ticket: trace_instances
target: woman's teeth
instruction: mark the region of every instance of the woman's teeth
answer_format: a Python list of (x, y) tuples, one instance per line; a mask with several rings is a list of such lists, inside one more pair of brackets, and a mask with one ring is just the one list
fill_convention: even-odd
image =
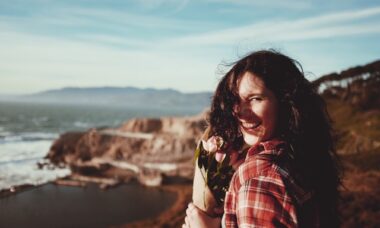
[(242, 126), (245, 128), (252, 129), (250, 128), (255, 128), (260, 124), (258, 123), (242, 123)]

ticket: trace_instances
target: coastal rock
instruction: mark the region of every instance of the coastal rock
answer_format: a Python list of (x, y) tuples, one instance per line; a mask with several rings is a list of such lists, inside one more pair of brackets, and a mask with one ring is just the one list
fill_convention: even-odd
[(127, 122), (122, 125), (122, 126), (118, 129), (122, 131), (135, 132), (149, 133), (156, 132), (160, 131), (162, 128), (162, 120), (160, 119), (151, 118), (151, 119), (146, 118), (144, 119), (140, 119), (134, 118)]
[[(191, 117), (172, 117), (131, 119), (117, 128), (97, 129), (91, 129), (85, 132), (69, 132), (62, 135), (52, 145), (49, 152), (46, 157), (55, 165), (65, 165), (70, 166), (74, 174), (78, 173), (82, 175), (103, 175), (110, 169), (128, 170), (128, 172), (124, 172), (117, 171), (118, 175), (112, 174), (120, 179), (130, 179), (131, 175), (142, 183), (146, 185), (154, 186), (158, 185), (163, 181), (163, 177), (171, 177), (175, 176), (192, 179), (193, 175), (193, 166), (192, 161), (194, 150), (198, 141), (207, 125), (205, 119), (206, 112), (199, 115)], [(128, 177), (120, 175), (120, 173), (127, 173)]]

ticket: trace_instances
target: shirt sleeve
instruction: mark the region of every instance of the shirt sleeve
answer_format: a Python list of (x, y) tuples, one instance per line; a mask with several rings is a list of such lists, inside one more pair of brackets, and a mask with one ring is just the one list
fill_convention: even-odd
[(237, 222), (239, 227), (249, 228), (256, 227), (263, 227), (267, 228), (274, 227), (297, 227), (296, 209), (291, 199), (286, 191), (285, 187), (281, 179), (267, 176), (260, 176), (248, 180), (243, 184), (237, 193), (236, 198), (236, 208)]

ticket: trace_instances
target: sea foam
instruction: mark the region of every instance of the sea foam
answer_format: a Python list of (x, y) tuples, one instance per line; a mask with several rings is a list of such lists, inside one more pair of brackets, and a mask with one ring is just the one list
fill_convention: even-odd
[(52, 140), (40, 140), (38, 141), (9, 141), (5, 143), (0, 143), (0, 189), (4, 189), (23, 184), (31, 184), (36, 185), (48, 182), (56, 179), (56, 178), (65, 176), (70, 174), (70, 169), (56, 169), (54, 170), (38, 169), (37, 162), (43, 159), (43, 158), (47, 153), (52, 143)]

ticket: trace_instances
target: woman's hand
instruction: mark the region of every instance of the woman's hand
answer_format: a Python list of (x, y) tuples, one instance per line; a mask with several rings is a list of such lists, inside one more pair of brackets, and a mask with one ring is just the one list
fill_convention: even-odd
[[(214, 217), (216, 218), (211, 217), (204, 212), (198, 208), (192, 203), (189, 203), (188, 207), (186, 211), (185, 224), (182, 225), (182, 228), (219, 228), (221, 225), (221, 218), (219, 217)], [(219, 208), (215, 211), (218, 213), (222, 212)]]

